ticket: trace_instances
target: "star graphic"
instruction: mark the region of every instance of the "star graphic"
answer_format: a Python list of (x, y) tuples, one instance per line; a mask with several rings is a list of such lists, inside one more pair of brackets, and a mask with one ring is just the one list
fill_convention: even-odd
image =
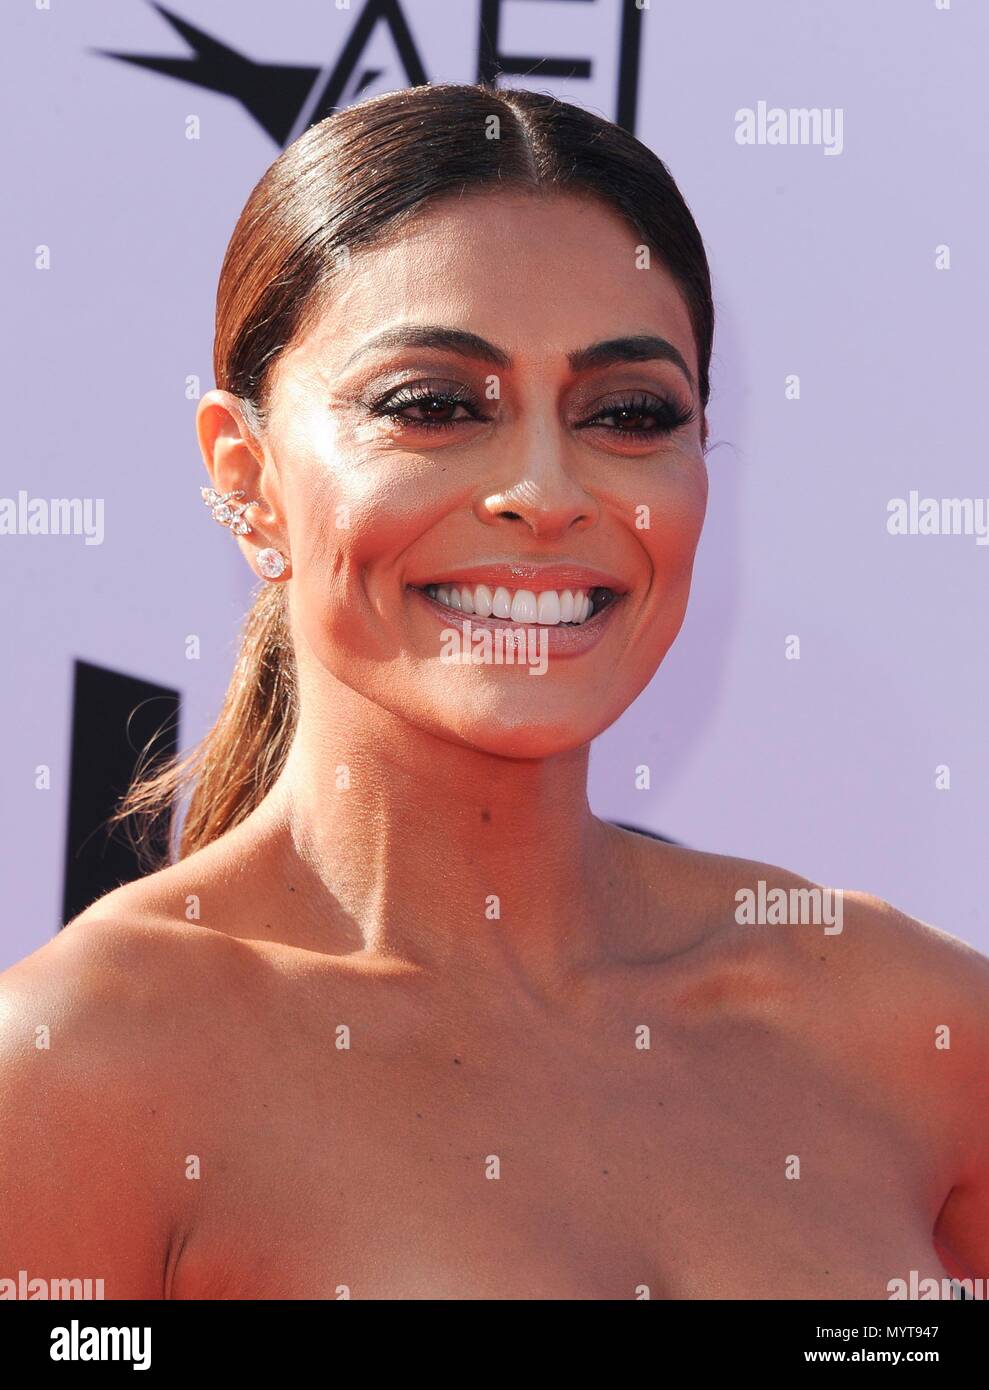
[[(97, 55), (108, 57), (235, 98), (278, 146), (285, 146), (324, 69), (320, 66), (256, 62), (152, 0), (155, 9), (192, 48), (195, 56), (183, 57), (130, 54), (100, 49), (89, 50)], [(411, 87), (425, 84), (428, 80), (397, 0), (370, 0), (354, 27), (311, 112), (309, 124), (313, 124), (338, 108), (348, 85), (347, 102), (355, 100), (385, 72), (382, 68), (364, 67), (351, 82), (370, 33), (378, 22), (387, 21)]]

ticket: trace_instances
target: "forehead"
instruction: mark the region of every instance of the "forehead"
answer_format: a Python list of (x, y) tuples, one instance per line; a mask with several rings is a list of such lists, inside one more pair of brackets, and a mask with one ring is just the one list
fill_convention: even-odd
[(515, 192), (485, 192), (435, 201), (386, 241), (352, 254), (350, 266), (337, 274), (324, 307), (301, 339), (280, 359), (277, 377), (331, 376), (366, 339), (386, 328), (415, 322), (466, 328), (505, 349), (521, 366), (555, 366), (572, 350), (599, 340), (634, 333), (658, 333), (677, 346), (696, 376), (696, 352), (688, 310), (678, 286), (655, 254), (644, 268), (641, 237), (621, 216), (588, 195), (565, 194), (537, 197)]

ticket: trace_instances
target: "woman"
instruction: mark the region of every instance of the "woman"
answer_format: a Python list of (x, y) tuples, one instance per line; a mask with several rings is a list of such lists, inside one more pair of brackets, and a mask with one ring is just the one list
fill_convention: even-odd
[[(987, 959), (872, 897), (832, 894), (778, 868), (665, 845), (595, 819), (585, 797), (589, 745), (643, 690), (681, 628), (707, 494), (705, 454), (714, 309), (704, 245), (663, 163), (621, 128), (543, 94), (442, 84), (373, 98), (315, 125), (277, 159), (249, 198), (225, 255), (217, 302), (215, 377), (196, 417), (212, 510), (263, 580), (225, 707), (195, 761), (135, 790), (125, 809), (159, 810), (194, 776), (177, 862), (108, 894), (2, 979), (5, 1200), (0, 1268), (103, 1277), (107, 1298), (634, 1299), (889, 1298), (895, 1280), (989, 1273)], [(767, 901), (831, 903), (816, 925), (773, 917)]]

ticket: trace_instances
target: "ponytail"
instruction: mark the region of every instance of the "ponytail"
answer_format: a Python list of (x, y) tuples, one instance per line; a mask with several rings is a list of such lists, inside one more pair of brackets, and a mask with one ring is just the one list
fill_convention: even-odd
[[(238, 658), (220, 714), (210, 731), (190, 755), (144, 777), (139, 773), (108, 823), (126, 822), (131, 840), (149, 871), (186, 858), (244, 820), (266, 796), (283, 768), (298, 720), (294, 657), (289, 636), (286, 585), (271, 583), (263, 585), (246, 617)], [(177, 838), (168, 822), (177, 803), (190, 791), (188, 808)]]

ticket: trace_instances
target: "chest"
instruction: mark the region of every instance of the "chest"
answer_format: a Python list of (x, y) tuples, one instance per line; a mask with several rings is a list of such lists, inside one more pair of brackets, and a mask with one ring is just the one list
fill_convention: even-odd
[(404, 1056), (311, 1055), (279, 1074), (263, 1075), (254, 1093), (241, 1101), (238, 1127), (216, 1135), (220, 1167), (177, 1275), (178, 1297), (437, 1299), (552, 1299), (886, 1297), (889, 1279), (944, 1274), (932, 1250), (924, 1158), (913, 1141), (809, 1050), (763, 1028), (743, 1027), (726, 1036), (615, 1040), (503, 1037), (475, 1046), (418, 1049)]

